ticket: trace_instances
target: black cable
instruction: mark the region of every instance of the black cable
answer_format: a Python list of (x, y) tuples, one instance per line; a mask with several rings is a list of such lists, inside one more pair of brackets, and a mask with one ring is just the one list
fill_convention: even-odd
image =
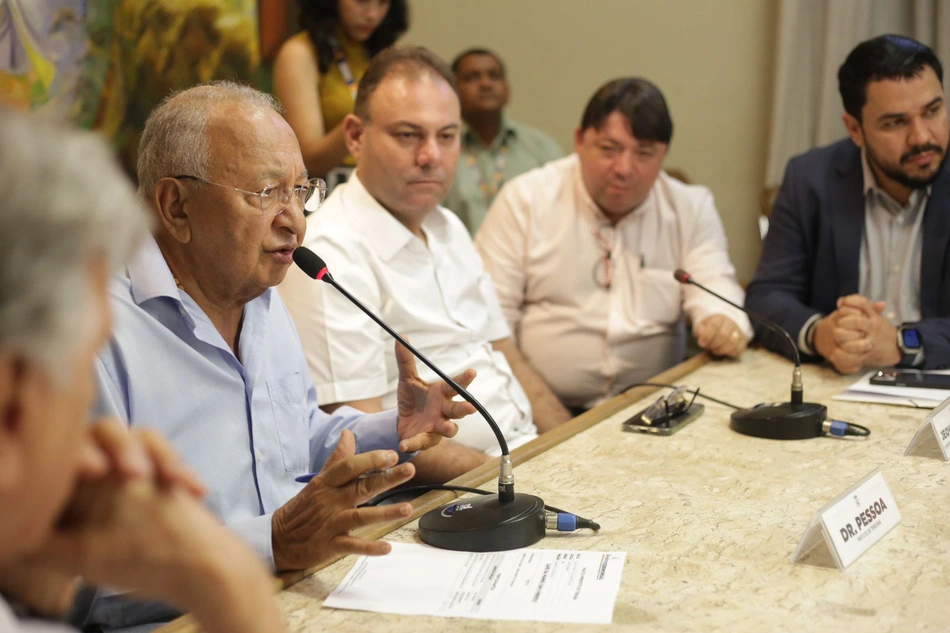
[(854, 423), (847, 423), (848, 426), (846, 431), (846, 435), (861, 437), (868, 437), (871, 432), (867, 427)]
[[(393, 489), (382, 493), (373, 499), (364, 503), (359, 507), (373, 507), (392, 497), (402, 494), (422, 494), (437, 490), (457, 492), (464, 492), (482, 495), (496, 494), (485, 490), (463, 486), (447, 484), (429, 484)], [(578, 528), (588, 528), (594, 530), (599, 530), (601, 525), (591, 520), (550, 505), (545, 503), (544, 507), (547, 511), (562, 514), (571, 514), (577, 517)]]
[[(700, 389), (694, 390), (687, 389), (686, 391), (694, 395), (731, 408), (737, 410), (745, 409), (745, 407), (740, 407), (707, 395), (701, 392)], [(623, 393), (637, 387), (657, 387), (675, 389), (679, 388), (678, 386), (670, 384), (646, 382), (641, 383), (634, 383), (623, 390)]]

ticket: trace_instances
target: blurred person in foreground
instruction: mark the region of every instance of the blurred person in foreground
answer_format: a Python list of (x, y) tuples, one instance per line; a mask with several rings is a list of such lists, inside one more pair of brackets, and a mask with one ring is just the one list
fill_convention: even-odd
[(284, 627), (272, 595), (273, 582), (258, 559), (201, 505), (202, 487), (156, 434), (127, 430), (115, 420), (88, 421), (95, 394), (93, 358), (110, 333), (111, 315), (107, 291), (109, 271), (118, 268), (147, 232), (146, 214), (104, 142), (87, 133), (58, 128), (0, 111), (0, 192), (4, 201), (0, 211), (0, 594), (0, 631), (54, 632), (68, 630), (64, 624), (50, 621), (69, 609), (79, 580), (118, 585), (193, 612), (205, 631), (220, 633), (283, 631)]

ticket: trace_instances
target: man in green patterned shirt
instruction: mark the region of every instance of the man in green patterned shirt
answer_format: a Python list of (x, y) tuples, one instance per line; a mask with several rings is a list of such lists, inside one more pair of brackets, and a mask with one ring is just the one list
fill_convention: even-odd
[(495, 52), (478, 48), (464, 51), (453, 61), (452, 68), (456, 75), (462, 117), (466, 125), (461, 137), (461, 154), (453, 188), (443, 205), (456, 213), (474, 236), (494, 198), (505, 182), (520, 174), (563, 156), (561, 149), (551, 136), (535, 128), (512, 121), (504, 117), (502, 111), (509, 101), (509, 88), (503, 63)]

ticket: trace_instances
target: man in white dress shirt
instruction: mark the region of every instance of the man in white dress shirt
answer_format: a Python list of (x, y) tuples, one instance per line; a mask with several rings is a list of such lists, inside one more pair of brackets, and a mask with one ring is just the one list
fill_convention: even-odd
[[(424, 49), (402, 48), (389, 50), (376, 58), (362, 79), (354, 111), (344, 122), (345, 140), (358, 165), (353, 178), (337, 188), (319, 211), (309, 217), (305, 244), (323, 257), (334, 277), (450, 375), (470, 367), (478, 372), (469, 389), (496, 419), (512, 448), (571, 418), (568, 412), (522, 358), (512, 340), (492, 286), (464, 225), (454, 214), (439, 206), (451, 187), (459, 155), (460, 108), (452, 74), (443, 62)], [(297, 326), (322, 405), (349, 405), (372, 413), (396, 403), (397, 369), (388, 352), (392, 344), (387, 334), (334, 290), (292, 269), (279, 290)], [(416, 457), (417, 480), (445, 481), (470, 470), (498, 452), (497, 442), (487, 424), (475, 415), (460, 424), (456, 439)], [(431, 372), (419, 365), (420, 375), (427, 380)]]
[(613, 80), (599, 89), (588, 104), (575, 135), (575, 153), (513, 179), (499, 192), (474, 242), (494, 283), (504, 312), (523, 355), (567, 406), (584, 409), (681, 361), (685, 344), (684, 311), (700, 346), (716, 356), (734, 357), (742, 353), (753, 332), (745, 314), (692, 286), (681, 286), (672, 276), (676, 268), (686, 269), (697, 280), (741, 305), (744, 295), (729, 259), (726, 237), (708, 188), (683, 184), (661, 171), (672, 135), (672, 123), (663, 94), (651, 83), (638, 77)]

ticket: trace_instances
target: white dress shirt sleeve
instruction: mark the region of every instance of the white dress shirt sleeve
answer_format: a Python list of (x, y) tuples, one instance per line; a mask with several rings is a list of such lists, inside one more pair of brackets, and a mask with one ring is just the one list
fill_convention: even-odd
[(483, 335), (488, 342), (494, 342), (508, 338), (512, 334), (502, 310), (493, 281), (486, 271), (482, 270), (480, 273), (479, 290), (484, 299), (484, 304), (489, 315)]
[[(368, 414), (348, 406), (340, 407), (330, 415), (319, 408), (320, 400), (314, 384), (310, 381), (306, 392), (307, 408), (310, 413), (309, 435), (310, 439), (310, 464), (311, 472), (319, 472), (337, 446), (341, 432), (345, 429), (351, 430), (355, 436), (357, 453), (384, 449), (398, 451), (399, 439), (397, 429), (397, 411), (391, 410), (372, 414)], [(299, 366), (301, 372), (306, 375), (308, 361), (300, 355)], [(400, 454), (402, 460), (408, 459), (412, 455)], [(314, 282), (310, 285), (327, 286), (319, 282)], [(331, 264), (327, 262), (329, 270), (334, 270)], [(369, 321), (361, 311), (360, 316)], [(332, 287), (326, 289), (336, 292)]]
[(475, 238), (475, 246), (482, 258), (486, 271), (493, 281), (503, 315), (513, 333), (517, 332), (525, 293), (527, 250), (527, 240), (530, 222), (530, 202), (518, 182), (514, 181), (503, 187), (492, 204)]
[[(710, 190), (703, 188), (701, 194), (692, 205), (694, 216), (683, 223), (683, 267), (698, 282), (740, 305), (744, 303), (744, 293), (736, 278), (735, 269), (729, 258), (727, 239)], [(684, 309), (689, 315), (694, 327), (706, 318), (714, 314), (721, 314), (733, 320), (747, 338), (751, 338), (753, 333), (748, 317), (744, 313), (694, 286), (685, 286), (684, 291)]]
[[(316, 385), (318, 401), (324, 405), (383, 396), (387, 391), (386, 355), (393, 353), (393, 340), (375, 323), (333, 287), (304, 277), (303, 282), (281, 286), (282, 297), (291, 312), (305, 351), (310, 372)], [(370, 262), (360, 255), (365, 251), (360, 245), (320, 236), (312, 244), (312, 248), (324, 259), (331, 273), (339, 284), (377, 315), (382, 311), (382, 294)], [(300, 271), (290, 271), (301, 277)]]

